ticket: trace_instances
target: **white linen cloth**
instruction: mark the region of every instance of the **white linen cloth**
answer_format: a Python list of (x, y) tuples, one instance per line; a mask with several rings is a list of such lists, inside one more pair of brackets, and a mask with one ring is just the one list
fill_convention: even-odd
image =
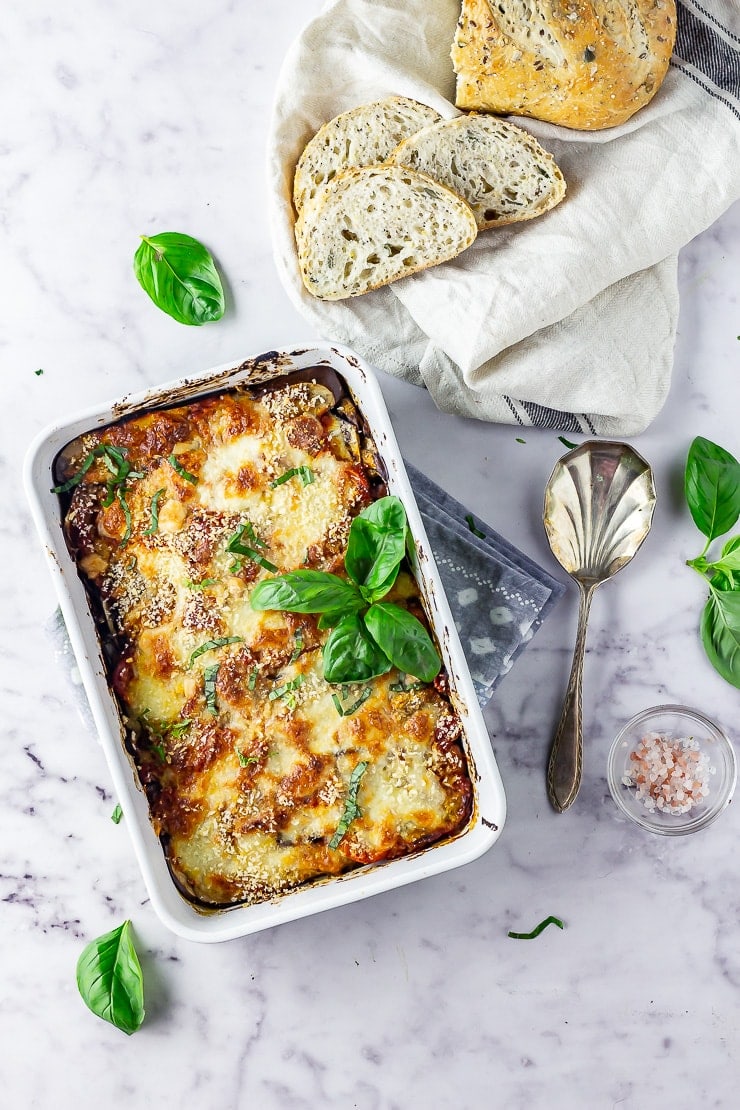
[(427, 387), (439, 409), (480, 419), (610, 435), (640, 433), (659, 412), (669, 389), (678, 309), (677, 250), (719, 217), (740, 194), (740, 3), (736, 0), (678, 0), (678, 43), (659, 94), (624, 125), (598, 132), (582, 132), (519, 117), (509, 117), (536, 136), (561, 166), (568, 188), (565, 200), (551, 212), (528, 223), (486, 231), (459, 258), (365, 295), (339, 302), (324, 302), (309, 295), (302, 286), (295, 253), (292, 178), (296, 161), (309, 138), (328, 119), (357, 105), (397, 93), (428, 103), (446, 117), (457, 115), (450, 50), (459, 9), (458, 0), (332, 0), (293, 44), (282, 67), (271, 126), (268, 166), (274, 252), (281, 279), (298, 309), (324, 337), (349, 345), (381, 369)]

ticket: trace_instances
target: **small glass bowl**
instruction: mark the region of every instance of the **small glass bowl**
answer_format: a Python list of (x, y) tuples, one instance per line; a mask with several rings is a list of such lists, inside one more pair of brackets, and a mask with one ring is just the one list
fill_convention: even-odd
[[(624, 814), (641, 826), (653, 832), (666, 835), (681, 835), (700, 830), (715, 820), (732, 799), (737, 777), (736, 759), (732, 744), (721, 728), (698, 711), (679, 705), (663, 705), (647, 709), (633, 717), (624, 727), (614, 741), (608, 757), (607, 774), (609, 789), (616, 804)], [(673, 814), (657, 809), (651, 811), (637, 795), (635, 787), (626, 785), (623, 781), (633, 763), (630, 758), (640, 741), (651, 732), (674, 739), (690, 737), (699, 742), (699, 751), (706, 754), (714, 771), (708, 777), (709, 794), (686, 813)]]

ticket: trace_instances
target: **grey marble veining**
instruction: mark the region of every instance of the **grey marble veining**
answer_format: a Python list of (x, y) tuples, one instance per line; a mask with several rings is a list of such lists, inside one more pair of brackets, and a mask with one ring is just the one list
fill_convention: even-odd
[[(740, 889), (737, 803), (701, 835), (670, 840), (647, 835), (620, 818), (608, 795), (604, 767), (612, 736), (632, 713), (661, 701), (686, 702), (709, 713), (740, 740), (740, 697), (706, 663), (696, 634), (704, 587), (684, 563), (702, 547), (679, 493), (683, 459), (695, 433), (740, 452), (740, 209), (736, 206), (680, 256), (681, 314), (672, 391), (662, 414), (634, 444), (654, 466), (659, 498), (653, 530), (630, 568), (593, 600), (585, 674), (586, 767), (580, 799), (564, 816), (551, 812), (544, 793), (546, 756), (569, 670), (577, 607), (572, 587), (498, 688), (485, 716), (508, 796), (508, 822), (495, 848), (473, 864), (373, 899), (227, 944), (201, 947), (171, 936), (151, 911), (123, 823), (109, 820), (116, 801), (100, 747), (84, 729), (43, 628), (55, 602), (20, 484), (21, 459), (30, 440), (49, 421), (76, 408), (233, 358), (311, 338), (282, 291), (274, 269), (265, 217), (264, 144), (276, 70), (294, 34), (321, 5), (288, 0), (278, 19), (267, 5), (79, 1), (65, 7), (40, 0), (6, 8), (0, 45), (2, 290), (0, 485), (3, 738), (0, 754), (0, 1020), (2, 1105), (31, 1108), (222, 1106), (266, 1110), (466, 1110), (474, 1107), (590, 1110), (735, 1107), (740, 1076)], [(423, 392), (383, 376), (382, 385), (405, 456), (557, 577), (540, 522), (544, 484), (563, 447), (553, 433), (489, 426), (441, 415)], [(229, 282), (227, 318), (203, 329), (181, 328), (151, 306), (130, 273), (139, 232), (183, 229), (208, 242)], [(146, 978), (147, 1023), (131, 1039), (91, 1016), (78, 998), (73, 972), (84, 942), (131, 917)], [(550, 913), (566, 922), (530, 943), (509, 940), (508, 929), (527, 929)]]

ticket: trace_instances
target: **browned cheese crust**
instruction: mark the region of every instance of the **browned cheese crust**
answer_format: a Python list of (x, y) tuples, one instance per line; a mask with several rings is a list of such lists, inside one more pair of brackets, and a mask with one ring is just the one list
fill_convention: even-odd
[[(371, 464), (373, 453), (353, 404), (313, 380), (261, 392), (222, 393), (180, 407), (150, 412), (80, 437), (64, 450), (56, 468), (59, 483), (79, 473), (86, 459), (98, 449), (81, 481), (66, 496), (65, 534), (99, 620), (111, 683), (122, 707), (127, 741), (172, 873), (186, 896), (211, 905), (265, 901), (302, 883), (415, 851), (464, 827), (471, 813), (472, 789), (460, 740), (460, 724), (442, 685), (407, 684), (395, 670), (371, 683), (336, 689), (323, 680), (321, 650), (328, 632), (319, 630), (315, 616), (252, 610), (248, 599), (253, 585), (271, 574), (305, 567), (341, 573), (351, 519), (382, 490)], [(390, 597), (425, 620), (414, 578), (403, 570)], [(345, 812), (353, 771), (365, 763), (356, 800), (359, 811), (336, 847), (330, 845)], [(104, 443), (122, 452), (132, 474), (116, 486), (115, 461), (100, 451)], [(255, 558), (228, 550), (234, 534)], [(333, 694), (349, 712), (340, 715)]]
[(461, 108), (527, 116), (581, 130), (597, 130), (622, 124), (655, 95), (666, 74), (676, 35), (676, 0), (464, 0), (451, 54), (457, 78), (456, 105)]

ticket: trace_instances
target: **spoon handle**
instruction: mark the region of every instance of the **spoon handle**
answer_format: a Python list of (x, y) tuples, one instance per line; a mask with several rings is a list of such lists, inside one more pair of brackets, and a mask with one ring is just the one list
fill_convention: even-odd
[(566, 810), (575, 800), (580, 785), (582, 772), (582, 680), (587, 624), (595, 584), (585, 585), (579, 581), (580, 598), (577, 632), (573, 660), (561, 715), (550, 753), (547, 777), (548, 796), (554, 808), (559, 812)]

